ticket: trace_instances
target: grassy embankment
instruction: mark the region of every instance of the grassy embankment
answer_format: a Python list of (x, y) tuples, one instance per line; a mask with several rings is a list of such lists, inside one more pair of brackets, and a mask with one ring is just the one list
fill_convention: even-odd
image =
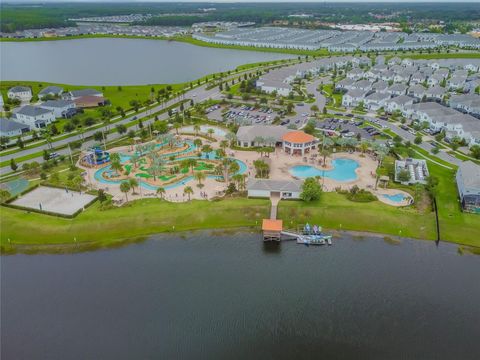
[[(90, 34), (92, 35), (82, 35), (63, 37), (22, 38), (18, 39), (8, 38), (0, 38), (0, 42), (20, 42), (43, 41), (53, 41), (98, 38), (113, 38), (136, 39), (141, 39), (182, 42), (204, 47), (232, 49), (241, 50), (266, 52), (281, 53), (303, 56), (318, 56), (345, 55), (350, 53), (329, 52), (327, 49), (311, 50), (283, 49), (254, 47), (250, 46), (230, 45), (215, 44), (209, 43), (195, 39), (190, 36), (175, 36), (170, 38), (164, 37), (136, 36), (132, 35)], [(463, 52), (460, 48), (459, 52), (449, 51), (451, 52), (430, 53), (422, 51), (406, 52), (381, 52), (380, 54), (389, 57), (397, 56), (402, 58), (423, 59), (468, 58), (480, 58), (480, 52)], [(360, 55), (365, 53), (357, 52), (353, 55)]]
[(141, 39), (182, 42), (204, 47), (218, 48), (242, 50), (276, 53), (283, 53), (295, 55), (324, 56), (334, 54), (325, 49), (315, 50), (316, 51), (308, 50), (285, 49), (265, 48), (249, 46), (229, 45), (215, 44), (209, 43), (195, 39), (190, 36), (158, 37), (124, 35), (109, 35), (94, 34), (90, 35), (83, 35), (63, 37), (23, 38), (18, 39), (6, 38), (0, 38), (0, 41), (10, 42), (49, 41), (69, 40), (95, 38), (113, 38), (136, 39)]
[[(76, 218), (71, 220), (6, 208), (0, 208), (1, 243), (3, 251), (8, 252), (14, 249), (21, 251), (26, 247), (38, 245), (84, 245), (88, 247), (115, 245), (127, 240), (161, 232), (219, 228), (245, 227), (246, 226), (259, 228), (261, 219), (268, 215), (270, 201), (254, 199), (236, 198), (214, 202), (194, 201), (187, 203), (170, 203), (156, 199), (147, 199), (136, 201), (120, 208), (101, 211), (98, 202)], [(325, 193), (319, 202), (283, 201), (279, 207), (279, 217), (284, 219), (285, 227), (291, 227), (308, 221), (321, 224), (327, 228), (360, 231), (366, 231), (431, 240), (436, 239), (435, 220), (433, 212), (421, 213), (412, 208), (396, 208), (377, 201), (369, 203), (357, 203), (349, 201), (342, 195), (334, 193)], [(442, 240), (465, 245), (480, 246), (480, 242), (475, 234), (480, 234), (480, 225), (477, 215), (460, 213), (452, 171), (429, 162), (431, 174), (441, 177), (438, 199), (441, 234)]]

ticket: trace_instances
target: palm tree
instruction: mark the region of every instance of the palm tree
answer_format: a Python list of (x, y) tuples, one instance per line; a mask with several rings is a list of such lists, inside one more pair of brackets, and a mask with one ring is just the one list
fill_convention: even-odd
[(218, 149), (216, 150), (215, 151), (216, 157), (220, 159), (224, 158), (225, 156), (226, 155), (224, 150), (222, 149)]
[(174, 123), (174, 128), (176, 131), (176, 135), (180, 134), (179, 133), (179, 131), (178, 131), (181, 126), (181, 124), (177, 122)]
[(110, 154), (110, 159), (112, 163), (115, 162), (120, 162), (120, 154), (118, 153), (114, 153)]
[(196, 124), (193, 126), (194, 133), (195, 131), (195, 136), (198, 136), (198, 134), (201, 129), (200, 125)]
[(360, 148), (363, 154), (367, 151), (370, 145), (368, 142), (365, 141), (360, 143)]
[(322, 139), (322, 149), (327, 148), (329, 148), (334, 145), (334, 141), (331, 138), (327, 137), (324, 135)]
[(195, 148), (200, 148), (202, 145), (202, 140), (198, 138), (196, 138), (193, 142), (193, 144), (197, 147)]
[(188, 199), (190, 202), (191, 196), (192, 193), (193, 195), (193, 190), (190, 186), (186, 186), (184, 189), (184, 192), (183, 193), (188, 195)]
[(207, 145), (203, 145), (201, 150), (202, 152), (207, 154), (211, 152), (212, 152), (212, 147), (210, 145), (206, 144)]
[(111, 163), (111, 169), (115, 171), (117, 177), (118, 175), (119, 177), (119, 173), (123, 170), (123, 167), (119, 161), (115, 161)]
[(131, 187), (129, 183), (130, 182), (125, 181), (120, 184), (120, 191), (124, 193), (125, 193), (126, 198), (126, 202), (128, 202), (128, 198), (127, 193), (130, 191)]
[(132, 189), (132, 193), (136, 192), (135, 191), (135, 188), (139, 186), (139, 184), (136, 178), (130, 178), (128, 181), (130, 186)]
[(131, 162), (134, 166), (134, 168), (137, 168), (137, 163), (139, 162), (140, 158), (135, 152), (131, 157), (130, 160)]
[(220, 148), (224, 150), (225, 152), (225, 150), (228, 146), (228, 141), (226, 140), (222, 140), (220, 143)]
[(163, 199), (166, 192), (164, 188), (162, 187), (158, 187), (160, 188), (157, 188), (156, 192), (159, 196), (160, 194), (161, 199)]
[(214, 129), (210, 128), (207, 130), (207, 135), (208, 133), (209, 137), (213, 137), (214, 131), (215, 133)]
[[(233, 164), (232, 166), (233, 160), (229, 158), (224, 158), (222, 161), (221, 165), (223, 172), (224, 181), (228, 183), (230, 170), (232, 167), (234, 170), (234, 168)], [(238, 166), (238, 164), (234, 163)]]
[(194, 178), (198, 181), (198, 185), (200, 186), (202, 185), (202, 181), (206, 178), (206, 176), (203, 172), (199, 171), (194, 174)]
[(229, 173), (236, 174), (240, 169), (240, 168), (239, 164), (235, 161), (231, 161), (231, 163), (229, 165)]
[(191, 168), (192, 175), (194, 171), (194, 168), (197, 164), (197, 160), (193, 158), (191, 158), (189, 159), (188, 160), (189, 167)]
[(233, 146), (237, 140), (237, 138), (235, 134), (231, 132), (228, 132), (225, 136), (225, 138), (229, 141), (231, 146)]
[(346, 140), (345, 139), (340, 137), (341, 138), (337, 138), (336, 141), (336, 142), (340, 147), (343, 152), (343, 149), (346, 143)]
[(327, 148), (325, 148), (320, 151), (320, 155), (323, 156), (323, 167), (325, 167), (326, 161), (326, 159), (330, 153), (330, 150)]
[(236, 175), (232, 176), (232, 180), (237, 184), (237, 188), (240, 190), (242, 187), (243, 182), (244, 180), (244, 176), (241, 174), (234, 174)]

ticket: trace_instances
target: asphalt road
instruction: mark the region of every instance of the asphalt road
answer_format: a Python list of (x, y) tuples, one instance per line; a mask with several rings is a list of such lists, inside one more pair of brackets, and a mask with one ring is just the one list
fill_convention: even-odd
[[(380, 124), (386, 126), (393, 132), (401, 137), (405, 140), (409, 141), (413, 144), (414, 143), (415, 135), (401, 128), (397, 125), (387, 121), (380, 120)], [(460, 165), (463, 161), (443, 151), (439, 151), (438, 153), (434, 155), (440, 159), (455, 165)], [(427, 142), (423, 142), (417, 146), (431, 154), (431, 152), (434, 146)], [(371, 121), (374, 117), (371, 115), (367, 115), (362, 117)]]

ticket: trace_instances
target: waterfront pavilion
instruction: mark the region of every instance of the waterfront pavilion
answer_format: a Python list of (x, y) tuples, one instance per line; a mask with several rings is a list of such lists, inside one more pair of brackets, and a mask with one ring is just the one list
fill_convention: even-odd
[(309, 152), (317, 146), (318, 140), (313, 136), (302, 131), (291, 131), (282, 136), (282, 144), (284, 152), (288, 154), (295, 155), (304, 155)]

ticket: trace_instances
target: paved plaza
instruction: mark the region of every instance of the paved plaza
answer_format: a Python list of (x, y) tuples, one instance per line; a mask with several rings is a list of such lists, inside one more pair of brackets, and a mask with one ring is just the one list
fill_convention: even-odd
[(70, 190), (41, 186), (23, 195), (13, 202), (11, 204), (23, 207), (66, 215), (72, 215), (76, 212), (84, 207), (89, 203), (94, 200), (95, 196)]

